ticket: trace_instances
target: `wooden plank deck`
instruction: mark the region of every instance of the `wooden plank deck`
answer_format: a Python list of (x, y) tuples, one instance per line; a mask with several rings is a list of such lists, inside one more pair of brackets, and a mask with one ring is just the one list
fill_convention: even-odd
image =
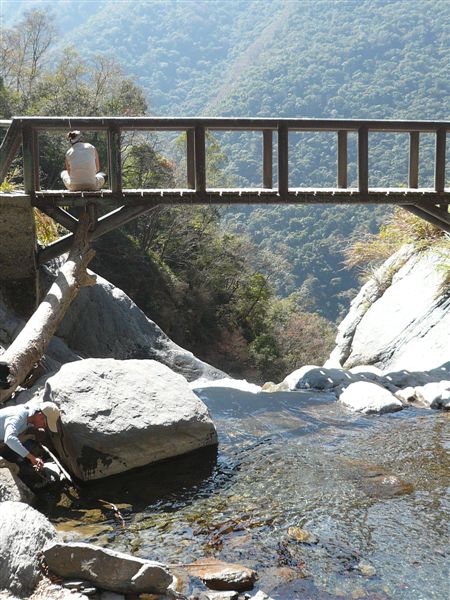
[(440, 193), (431, 188), (369, 188), (365, 193), (356, 188), (290, 188), (281, 195), (277, 188), (230, 188), (226, 189), (206, 188), (203, 193), (192, 189), (124, 189), (119, 192), (104, 190), (96, 192), (70, 192), (66, 190), (44, 190), (35, 192), (33, 203), (37, 208), (77, 205), (105, 200), (109, 200), (131, 206), (151, 204), (254, 204), (312, 204), (316, 203), (335, 204), (357, 204), (361, 203), (406, 205), (421, 202), (449, 205), (450, 201), (450, 188), (446, 188)]

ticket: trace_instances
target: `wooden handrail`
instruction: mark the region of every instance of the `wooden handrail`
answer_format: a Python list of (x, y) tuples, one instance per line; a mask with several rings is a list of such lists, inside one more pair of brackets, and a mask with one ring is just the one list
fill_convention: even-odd
[(62, 117), (13, 117), (14, 121), (21, 125), (28, 124), (40, 130), (60, 130), (81, 129), (95, 131), (107, 130), (110, 126), (117, 126), (123, 130), (134, 130), (139, 129), (161, 131), (167, 130), (182, 131), (200, 125), (209, 130), (246, 131), (255, 131), (267, 129), (277, 131), (280, 124), (284, 124), (291, 131), (350, 131), (357, 132), (361, 126), (365, 126), (371, 131), (409, 132), (415, 131), (424, 132), (435, 132), (440, 128), (450, 132), (450, 121), (410, 120), (368, 120), (346, 119), (319, 119), (285, 118), (273, 119), (246, 117), (239, 118), (207, 117), (188, 117), (182, 118), (174, 117)]
[[(278, 153), (278, 185), (277, 192), (279, 201), (288, 201), (293, 189), (289, 185), (289, 133), (301, 131), (326, 132), (337, 132), (337, 190), (348, 190), (348, 133), (356, 133), (358, 138), (358, 180), (357, 197), (359, 202), (380, 201), (379, 193), (373, 194), (369, 185), (369, 140), (371, 132), (410, 133), (408, 186), (410, 191), (419, 189), (419, 136), (421, 132), (434, 133), (436, 138), (435, 171), (435, 183), (433, 194), (427, 193), (435, 204), (435, 193), (440, 203), (448, 204), (450, 193), (445, 187), (446, 147), (446, 138), (450, 128), (450, 121), (373, 120), (345, 119), (295, 119), (291, 118), (271, 119), (246, 117), (242, 118), (115, 117), (63, 117), (13, 117), (0, 150), (0, 176), (3, 178), (17, 148), (17, 142), (13, 133), (21, 135), (23, 142), (25, 191), (33, 196), (39, 189), (39, 167), (38, 132), (74, 129), (107, 132), (109, 176), (112, 196), (122, 200), (128, 190), (123, 190), (120, 143), (122, 133), (135, 130), (158, 131), (184, 131), (186, 135), (186, 164), (187, 186), (200, 199), (208, 192), (206, 172), (206, 132), (210, 130), (231, 131), (261, 131), (263, 138), (262, 167), (262, 189), (273, 190), (273, 132), (277, 131)], [(150, 195), (150, 190), (143, 190), (142, 197)], [(324, 189), (316, 188), (322, 198)]]

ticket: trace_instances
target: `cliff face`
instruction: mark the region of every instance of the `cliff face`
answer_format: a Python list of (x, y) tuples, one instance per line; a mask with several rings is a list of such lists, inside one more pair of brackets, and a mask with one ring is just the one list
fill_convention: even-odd
[(363, 365), (373, 365), (385, 370), (396, 370), (424, 371), (439, 367), (450, 360), (450, 252), (442, 248), (417, 253), (411, 246), (404, 246), (384, 263), (363, 287), (352, 303), (348, 314), (339, 326), (336, 345), (326, 366), (341, 366), (347, 368)]

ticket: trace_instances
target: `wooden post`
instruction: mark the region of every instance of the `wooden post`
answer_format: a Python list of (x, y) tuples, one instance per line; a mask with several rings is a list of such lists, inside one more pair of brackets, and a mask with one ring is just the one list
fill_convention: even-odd
[(122, 192), (122, 183), (121, 160), (121, 133), (119, 127), (112, 126), (108, 130), (108, 153), (109, 167), (110, 187), (113, 194)]
[(347, 183), (347, 164), (348, 160), (347, 139), (348, 136), (347, 131), (338, 131), (338, 153), (337, 176), (337, 184), (338, 188), (346, 189), (348, 184)]
[(196, 177), (195, 168), (195, 134), (194, 129), (191, 128), (186, 130), (186, 156), (187, 178), (187, 187), (190, 189), (195, 189), (195, 181)]
[(263, 130), (263, 187), (269, 189), (273, 188), (273, 137), (272, 130)]
[(40, 177), (39, 172), (40, 168), (39, 149), (39, 143), (38, 132), (33, 129), (32, 134), (33, 156), (33, 172), (34, 190), (40, 190)]
[(418, 189), (419, 167), (419, 132), (410, 132), (409, 162), (408, 181), (408, 187), (412, 189)]
[(195, 188), (198, 193), (204, 193), (206, 190), (206, 159), (205, 136), (205, 128), (201, 125), (195, 125), (195, 176), (196, 184)]
[(19, 128), (17, 123), (13, 122), (9, 127), (3, 140), (0, 146), (0, 184), (6, 176), (11, 163), (18, 151), (22, 140), (21, 130)]
[(368, 128), (366, 125), (362, 125), (358, 130), (358, 174), (359, 190), (360, 194), (368, 194)]
[(445, 186), (445, 171), (446, 149), (446, 130), (443, 126), (436, 131), (435, 161), (435, 192), (444, 192)]
[(278, 189), (280, 197), (286, 196), (288, 192), (289, 181), (288, 172), (288, 128), (286, 124), (280, 123), (278, 127)]
[(31, 126), (24, 126), (22, 132), (23, 158), (23, 176), (25, 193), (33, 195), (35, 191), (35, 180), (34, 161), (33, 152), (34, 148), (33, 137), (34, 132)]

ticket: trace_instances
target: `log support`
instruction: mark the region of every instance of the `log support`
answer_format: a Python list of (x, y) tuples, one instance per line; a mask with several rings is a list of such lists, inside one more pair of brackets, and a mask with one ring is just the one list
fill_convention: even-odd
[(35, 365), (39, 362), (71, 303), (78, 293), (81, 287), (94, 284), (96, 280), (94, 275), (88, 274), (86, 270), (87, 266), (96, 253), (89, 247), (89, 233), (90, 221), (88, 212), (80, 214), (79, 223), (68, 258), (60, 270), (54, 282), (45, 297), (19, 334), (9, 347), (0, 358), (0, 402), (4, 402), (26, 378)]

